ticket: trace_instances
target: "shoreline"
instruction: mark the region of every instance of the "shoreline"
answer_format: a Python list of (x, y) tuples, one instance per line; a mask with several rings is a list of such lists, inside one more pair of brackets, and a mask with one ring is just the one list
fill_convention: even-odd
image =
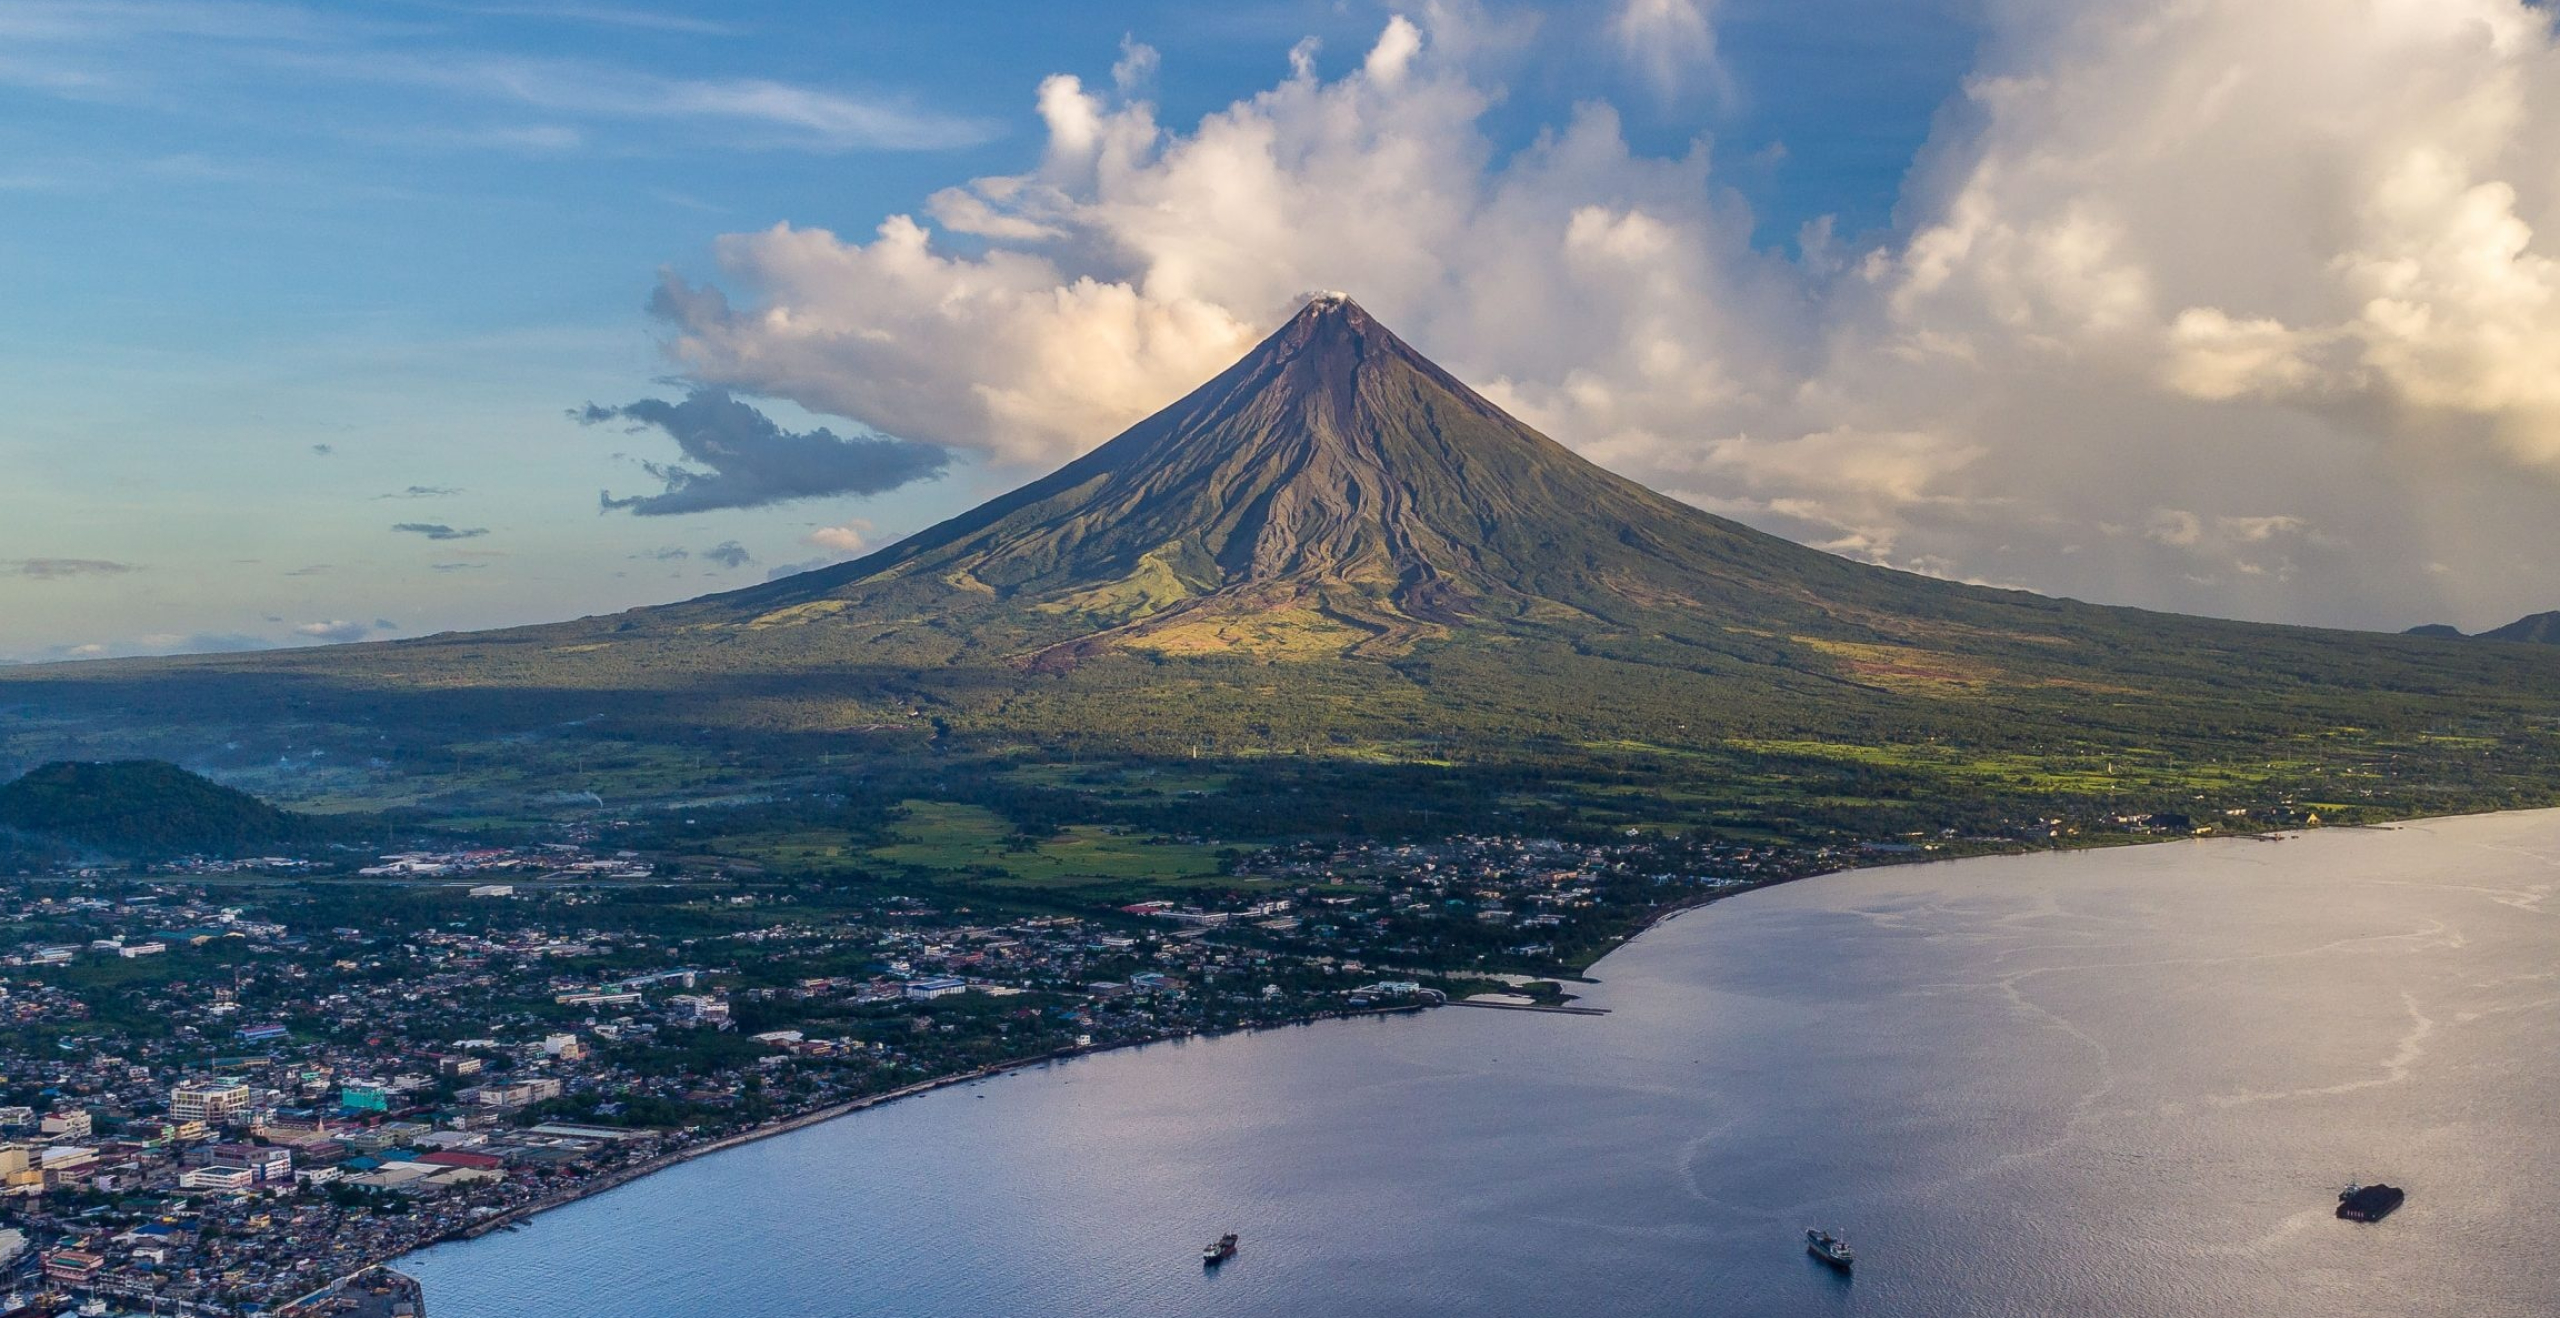
[[(605, 1173), (581, 1184), (433, 1236), (391, 1258), (365, 1266), (394, 1268), (399, 1261), (440, 1245), (471, 1241), (608, 1192), (691, 1161), (813, 1127), (883, 1105), (1056, 1062), (1120, 1052), (1192, 1037), (1223, 1037), (1216, 1035), (1176, 1035), (1104, 1045), (1067, 1048), (919, 1081), (880, 1093), (843, 1101), (654, 1157), (640, 1164)], [(1423, 1013), (1437, 1004), (1415, 1003), (1322, 1013), (1278, 1028), (1290, 1028), (1330, 1020)]]
[[(963, 1072), (920, 1080), (892, 1090), (834, 1104), (659, 1156), (437, 1235), (374, 1266), (391, 1267), (401, 1260), (441, 1244), (470, 1242), (706, 1156), (803, 1130), (883, 1105), (1049, 1063), (1141, 1048), (1177, 1037), (1217, 1037), (1221, 1036), (1176, 1036), (1089, 1047), (1072, 1047)], [(2059, 851), (2100, 849), (2093, 846), (1932, 858), (1891, 864), (1857, 865), (1773, 879), (1746, 887), (1703, 893), (1656, 909), (1595, 958), (1572, 970), (1573, 982), (1590, 984), (1589, 969), (1668, 921), (1736, 897), (1799, 882), (1867, 870)], [(1328, 1012), (1291, 1023), (1291, 1027), (1331, 1020), (1394, 1014), (1418, 1014), (1457, 1003), (1444, 1002)], [(2219, 838), (2159, 838), (2157, 842), (2223, 840)], [(1581, 1015), (1569, 1007), (1576, 997), (1568, 995), (1564, 1014)]]
[[(432, 1237), (370, 1267), (395, 1268), (400, 1261), (441, 1245), (470, 1242), (695, 1160), (809, 1128), (887, 1104), (1060, 1061), (1126, 1051), (1185, 1038), (1224, 1035), (1179, 1035), (1086, 1047), (1072, 1047), (915, 1082), (886, 1092), (833, 1104), (659, 1156)], [(2392, 830), (2408, 824), (2560, 810), (2552, 805), (2331, 825), (2309, 825), (2258, 833), (2232, 833), (2096, 843), (1858, 865), (1780, 878), (1737, 889), (1702, 894), (1657, 909), (1597, 957), (1573, 971), (1578, 982), (1595, 983), (1587, 971), (1664, 923), (1732, 898), (1818, 878), (1954, 862), (2126, 848), (2181, 842), (2197, 843), (2242, 840), (2278, 843), (2297, 833), (2330, 830)], [(1288, 1027), (1364, 1017), (1423, 1013), (1455, 1003), (1418, 1003), (1321, 1013), (1292, 1023)]]

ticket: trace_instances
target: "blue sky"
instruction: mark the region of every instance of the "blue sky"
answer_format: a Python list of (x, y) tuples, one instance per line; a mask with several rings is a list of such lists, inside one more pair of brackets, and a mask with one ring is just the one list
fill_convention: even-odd
[[(1349, 63), (1388, 15), (1376, 4), (759, 4), (755, 5), (31, 3), (0, 21), (0, 383), (13, 402), (0, 450), (15, 478), (0, 496), (0, 559), (130, 564), (135, 571), (0, 580), (0, 654), (16, 658), (296, 639), (295, 627), (392, 622), (402, 634), (611, 609), (739, 583), (814, 553), (799, 537), (851, 514), (890, 532), (912, 529), (1018, 476), (972, 472), (896, 496), (646, 522), (597, 515), (596, 490), (645, 484), (625, 459), (643, 439), (571, 424), (568, 409), (670, 392), (644, 303), (659, 266), (704, 276), (710, 239), (783, 221), (860, 231), (959, 179), (1022, 169), (1041, 151), (1033, 89), (1054, 71), (1105, 77), (1129, 37), (1160, 50), (1163, 117), (1183, 123), (1275, 80), (1293, 43), (1314, 35)], [(1668, 149), (1708, 131), (1762, 156), (1744, 176), (1780, 244), (1813, 213), (1884, 225), (1900, 172), (1965, 62), (1966, 24), (1922, 5), (1755, 2), (1732, 11), (1730, 87), (1664, 97), (1583, 51), (1519, 67), (1497, 130), (1526, 142), (1575, 98), (1622, 98), (1636, 140)], [(697, 555), (724, 542), (749, 547), (757, 564), (726, 569)], [(405, 522), (489, 533), (442, 542), (386, 529)]]
[[(311, 5), (143, 0), (15, 0), (0, 11), (0, 397), (0, 658), (26, 659), (402, 635), (605, 611), (725, 588), (905, 533), (1034, 473), (1050, 455), (991, 431), (908, 426), (949, 456), (948, 475), (883, 492), (658, 517), (600, 510), (598, 493), (651, 494), (678, 446), (647, 426), (579, 423), (572, 411), (728, 387), (787, 429), (858, 441), (912, 408), (844, 404), (831, 388), (667, 345), (741, 328), (647, 311), (661, 273), (728, 294), (739, 315), (823, 305), (758, 255), (721, 257), (721, 236), (829, 229), (855, 254), (887, 216), (937, 214), (935, 195), (978, 179), (1049, 179), (1063, 148), (1037, 101), (1044, 78), (1069, 72), (1113, 115), (1143, 101), (1170, 141), (1291, 77), (1291, 49), (1313, 37), (1312, 76), (1392, 124), (1424, 121), (1423, 84), (1479, 102), (1441, 123), (1491, 198), (1594, 105), (1614, 110), (1618, 174), (1583, 172), (1593, 216), (1701, 234), (1695, 373), (1737, 382), (1669, 422), (1572, 411), (1575, 365), (1520, 352), (1456, 319), (1469, 275), (1382, 296), (1388, 316), (1591, 456), (1714, 508), (1841, 551), (1957, 576), (2229, 613), (2378, 625), (2440, 602), (2475, 625), (2532, 594), (2521, 586), (2437, 594), (2414, 576), (2384, 610), (2336, 605), (2355, 566), (2320, 546), (2317, 516), (2268, 501), (2207, 507), (2208, 492), (2171, 486), (2126, 496), (2116, 569), (2037, 574), (2103, 544), (2014, 546), (1945, 509), (2017, 505), (2014, 491), (1940, 492), (1989, 440), (1944, 434), (1951, 412), (1903, 419), (1877, 400), (1813, 416), (1843, 353), (1879, 336), (1879, 261), (1909, 269), (2005, 148), (2000, 106), (1963, 94), (1968, 79), (2095, 57), (2029, 4), (1965, 0), (1602, 0), (1548, 5), (835, 3), (706, 5), (514, 2)], [(1088, 179), (1067, 239), (1037, 239), (1058, 280), (1122, 280), (1154, 300), (1181, 261), (1112, 251), (1129, 209)], [(2255, 375), (2221, 394), (2218, 375), (2170, 400), (2276, 434), (2308, 415)], [(1195, 289), (1165, 298), (1261, 327), (1286, 310), (1270, 298)], [(944, 219), (932, 249), (965, 267), (1016, 240)], [(1754, 360), (1710, 301), (1742, 298), (1786, 349)], [(1402, 84), (1371, 54), (1407, 13), (1422, 50)], [(2334, 571), (2332, 594), (2277, 591), (2267, 546), (2298, 542), (2285, 580)], [(1926, 434), (1936, 466), (1896, 487), (1898, 436)], [(2485, 574), (2513, 545), (2454, 546), (2446, 573)], [(1848, 481), (1801, 492), (1837, 434)], [(1105, 93), (1133, 41), (1154, 52), (1128, 89)], [(2535, 485), (2503, 495), (2527, 521), (2545, 510)], [(1647, 312), (1631, 301), (1603, 310), (1632, 335)], [(2229, 563), (2164, 567), (2211, 549)], [(2056, 508), (2057, 523), (2118, 522)]]

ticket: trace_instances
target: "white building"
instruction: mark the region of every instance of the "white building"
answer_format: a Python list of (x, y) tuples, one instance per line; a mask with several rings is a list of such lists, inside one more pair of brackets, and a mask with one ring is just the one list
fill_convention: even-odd
[(217, 1080), (184, 1081), (171, 1091), (170, 1114), (173, 1120), (199, 1120), (210, 1126), (226, 1124), (250, 1110), (253, 1095), (246, 1084), (237, 1080)]
[(706, 1025), (725, 1026), (731, 1021), (730, 1003), (712, 996), (688, 995), (675, 995), (669, 1001), (669, 1007), (678, 1019)]
[(256, 1176), (250, 1169), (242, 1167), (208, 1166), (188, 1170), (181, 1175), (180, 1186), (186, 1189), (206, 1189), (228, 1191), (245, 1191), (254, 1188)]

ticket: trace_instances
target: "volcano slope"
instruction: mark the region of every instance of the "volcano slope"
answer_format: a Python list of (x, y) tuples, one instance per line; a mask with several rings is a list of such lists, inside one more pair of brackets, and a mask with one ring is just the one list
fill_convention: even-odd
[(2389, 814), (2549, 802), (2560, 779), (2560, 651), (2544, 647), (2256, 625), (2107, 607), (1943, 581), (1851, 562), (1704, 513), (1604, 471), (1511, 418), (1340, 297), (1321, 297), (1218, 378), (1052, 475), (865, 558), (725, 595), (552, 625), (324, 649), (25, 668), (0, 675), (11, 762), (106, 752), (161, 755), (290, 797), (521, 812), (555, 791), (662, 797), (854, 778), (962, 792), (1048, 820), (1150, 808), (1242, 836), (1357, 828), (1709, 826), (1790, 833), (1976, 829), (2045, 815), (2258, 810), (2257, 818)]

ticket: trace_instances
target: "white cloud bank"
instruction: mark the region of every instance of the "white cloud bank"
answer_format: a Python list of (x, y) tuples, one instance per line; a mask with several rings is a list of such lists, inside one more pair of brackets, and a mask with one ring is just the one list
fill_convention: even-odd
[[(1303, 45), (1286, 80), (1183, 131), (1167, 131), (1141, 93), (1152, 56), (1134, 50), (1107, 91), (1060, 74), (1038, 90), (1050, 141), (1037, 170), (955, 186), (860, 241), (789, 225), (720, 240), (723, 291), (667, 280), (657, 301), (688, 373), (1030, 469), (1083, 450), (1213, 374), (1285, 315), (1302, 289), (1347, 288), (1424, 350), (1586, 456), (1708, 506), (1843, 552), (1954, 576), (2214, 612), (2383, 626), (2443, 614), (2476, 625), (2560, 601), (2540, 573), (2560, 538), (2560, 55), (2547, 13), (2516, 0), (1993, 0), (1984, 58), (1903, 197), (1904, 230), (1867, 251), (1843, 251), (1817, 226), (1792, 258), (1752, 247), (1747, 209), (1719, 183), (1704, 143), (1670, 159), (1632, 153), (1607, 106), (1588, 103), (1524, 151), (1499, 153), (1480, 125), (1500, 94), (1470, 67), (1464, 17), (1393, 18), (1356, 66), (1328, 81)], [(1702, 6), (1631, 2), (1612, 10), (1621, 32), (1688, 33), (1691, 61), (1713, 58)]]

